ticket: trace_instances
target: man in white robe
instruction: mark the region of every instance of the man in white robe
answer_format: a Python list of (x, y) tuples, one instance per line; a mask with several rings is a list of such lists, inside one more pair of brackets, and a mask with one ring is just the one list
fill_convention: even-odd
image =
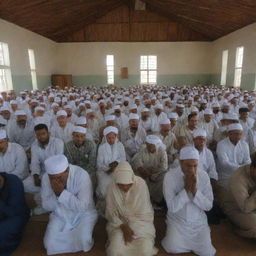
[(181, 149), (179, 158), (180, 160), (180, 166), (177, 168), (169, 171), (164, 178), (163, 190), (168, 209), (167, 218), (167, 228), (166, 235), (162, 241), (162, 245), (166, 252), (175, 254), (192, 252), (200, 256), (214, 256), (216, 251), (212, 245), (211, 241), (210, 232), (205, 211), (209, 211), (212, 207), (213, 199), (213, 195), (209, 177), (206, 172), (202, 171), (198, 168), (199, 154), (197, 150), (192, 146), (187, 146)]
[(147, 133), (148, 135), (151, 131), (152, 125), (152, 119), (150, 115), (150, 110), (147, 108), (143, 108), (141, 112), (140, 126), (142, 126), (145, 130)]
[(65, 105), (64, 108), (65, 112), (66, 110), (68, 122), (72, 123), (70, 124), (75, 124), (75, 123), (77, 119), (78, 118), (76, 114), (73, 113), (72, 106), (70, 105)]
[(131, 256), (135, 255), (146, 256), (152, 256), (157, 254), (157, 250), (154, 246), (155, 233), (155, 229), (153, 221), (154, 219), (154, 212), (150, 201), (150, 197), (146, 183), (142, 178), (135, 176), (131, 167), (128, 162), (120, 162), (115, 170), (113, 180), (108, 189), (106, 199), (106, 210), (108, 241), (108, 245), (106, 250), (108, 256)]
[(124, 129), (128, 127), (129, 125), (129, 120), (126, 114), (122, 113), (121, 114), (121, 110), (120, 105), (116, 105), (115, 107), (114, 105), (114, 114), (116, 118), (117, 119), (115, 119), (118, 125), (121, 129)]
[(92, 236), (93, 229), (97, 219), (97, 214), (93, 200), (93, 191), (90, 178), (87, 172), (78, 166), (70, 165), (64, 155), (56, 155), (44, 160), (46, 172), (43, 176), (42, 181), (42, 204), (44, 209), (52, 212), (47, 227), (44, 238), (44, 244), (48, 255), (67, 253), (72, 253), (80, 251), (90, 251), (94, 243)]
[(152, 124), (151, 131), (154, 132), (159, 132), (160, 130), (160, 123), (161, 121), (166, 119), (167, 117), (166, 113), (163, 112), (163, 105), (161, 104), (157, 104), (154, 109), (155, 111), (153, 115), (152, 116)]
[(72, 140), (72, 135), (74, 127), (74, 125), (68, 122), (67, 115), (66, 111), (62, 110), (59, 110), (56, 115), (57, 117), (57, 122), (55, 123), (54, 124), (51, 129), (51, 134), (52, 136), (63, 140), (64, 143), (68, 142)]
[(251, 162), (248, 144), (242, 139), (241, 141), (243, 128), (242, 128), (241, 124), (232, 124), (228, 126), (228, 137), (220, 141), (217, 145), (217, 151), (216, 149), (217, 157), (217, 168), (219, 176), (219, 180), (218, 183), (222, 188), (227, 189), (228, 181), (232, 173), (241, 166), (250, 164)]

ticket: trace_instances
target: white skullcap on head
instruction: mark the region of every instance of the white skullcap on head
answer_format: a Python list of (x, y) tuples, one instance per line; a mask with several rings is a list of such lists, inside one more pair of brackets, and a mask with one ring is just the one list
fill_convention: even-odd
[(23, 110), (16, 110), (15, 112), (15, 116), (23, 115), (27, 115), (25, 111)]
[(66, 105), (65, 104), (64, 109), (72, 109), (71, 105)]
[(207, 137), (207, 134), (205, 130), (201, 128), (197, 128), (199, 129), (195, 129), (193, 132), (193, 138), (200, 137)]
[(44, 111), (46, 110), (42, 107), (39, 106), (35, 108), (35, 112), (40, 111)]
[(131, 113), (129, 116), (129, 120), (130, 120), (134, 119), (139, 120), (140, 118), (138, 114)]
[(119, 163), (115, 169), (114, 174), (114, 179), (116, 184), (130, 184), (134, 183), (134, 173), (131, 166), (127, 161), (122, 161), (124, 162), (119, 162)]
[(16, 100), (11, 100), (10, 103), (12, 105), (17, 105), (18, 104)]
[(0, 109), (0, 111), (9, 111), (10, 113), (10, 111), (9, 107), (5, 105), (6, 106), (2, 106)]
[(0, 140), (5, 139), (7, 138), (7, 134), (5, 130), (1, 129), (0, 132)]
[(55, 155), (48, 158), (44, 161), (45, 169), (48, 174), (53, 175), (62, 173), (68, 168), (69, 164), (67, 158), (62, 154), (58, 154), (60, 155)]
[(181, 108), (183, 108), (186, 107), (182, 104), (176, 104), (176, 107)]
[(222, 119), (220, 120), (238, 120), (239, 119), (237, 114), (235, 113), (224, 113)]
[(139, 107), (135, 104), (131, 104), (129, 107), (129, 110), (133, 109), (137, 109)]
[(53, 109), (53, 107), (57, 107), (58, 106), (59, 108), (59, 104), (54, 102), (51, 106)]
[(212, 115), (213, 113), (211, 109), (208, 108), (204, 110), (204, 115)]
[(160, 125), (166, 125), (169, 124), (167, 125), (171, 124), (170, 120), (168, 118), (164, 118), (164, 119), (160, 121)]
[(197, 107), (196, 106), (192, 106), (191, 108), (191, 112), (190, 110), (191, 114), (193, 112), (197, 112), (198, 114), (199, 111)]
[(168, 118), (171, 119), (178, 119), (178, 114), (175, 112), (171, 112), (169, 113), (168, 114)]
[(62, 116), (67, 116), (67, 112), (64, 110), (61, 110), (57, 111), (56, 115), (57, 117)]
[(141, 112), (148, 112), (151, 111), (147, 108), (143, 108)]
[(87, 129), (83, 127), (79, 126), (75, 126), (73, 130), (73, 132), (79, 133), (86, 134)]
[(220, 105), (218, 102), (214, 102), (212, 105), (213, 109), (214, 108), (218, 107), (219, 109)]
[(86, 125), (87, 123), (86, 117), (83, 116), (79, 117), (76, 121), (76, 125)]
[(153, 108), (158, 109), (164, 110), (163, 109), (163, 105), (162, 104), (158, 104)]
[(31, 103), (37, 103), (39, 102), (35, 99), (33, 99), (32, 98)]
[[(80, 107), (84, 107), (86, 105), (83, 103), (81, 103), (77, 106)], [(78, 101), (79, 101), (79, 100), (78, 99)]]
[(86, 115), (93, 112), (93, 110), (91, 109), (87, 109), (86, 111)]
[(105, 128), (103, 132), (104, 136), (108, 135), (109, 133), (113, 133), (118, 134), (118, 129), (115, 127), (113, 126), (109, 126)]
[(242, 132), (243, 128), (242, 125), (239, 123), (236, 123), (232, 124), (228, 125), (228, 126), (227, 130), (230, 131), (237, 130), (241, 130)]
[(115, 120), (115, 116), (113, 115), (109, 115), (105, 117), (105, 121), (114, 121)]
[(150, 144), (152, 144), (156, 146), (158, 148), (166, 149), (166, 147), (163, 143), (162, 141), (158, 136), (154, 135), (148, 135), (146, 138), (146, 142)]
[(179, 159), (182, 160), (189, 160), (187, 159), (199, 160), (199, 153), (197, 149), (195, 147), (191, 146), (187, 146), (183, 147), (180, 151)]
[(120, 105), (115, 105), (114, 108), (114, 110), (120, 110)]

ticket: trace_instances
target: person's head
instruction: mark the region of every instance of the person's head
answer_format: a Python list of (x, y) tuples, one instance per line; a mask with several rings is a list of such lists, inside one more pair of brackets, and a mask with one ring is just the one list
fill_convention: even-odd
[(34, 112), (36, 117), (39, 117), (44, 115), (45, 111), (45, 109), (43, 107), (39, 106), (35, 108), (35, 112)]
[(183, 115), (184, 109), (184, 105), (182, 104), (177, 104), (176, 107), (176, 113), (177, 113), (179, 117)]
[(200, 152), (201, 152), (206, 144), (206, 137), (207, 135), (205, 130), (200, 128), (199, 128), (193, 131), (193, 137), (194, 147)]
[(132, 128), (137, 129), (139, 125), (139, 115), (137, 114), (130, 114), (129, 117), (129, 124), (130, 128)]
[(180, 155), (179, 157), (181, 169), (183, 173), (187, 176), (195, 175), (197, 172), (198, 163), (199, 157), (199, 153), (196, 148), (195, 148), (192, 146), (184, 146), (180, 151)]
[(15, 113), (16, 117), (16, 121), (18, 125), (18, 126), (23, 127), (25, 127), (27, 122), (27, 113), (26, 115), (25, 111), (21, 110), (17, 110)]
[(67, 158), (62, 154), (58, 154), (60, 155), (55, 155), (48, 158), (44, 161), (45, 169), (49, 177), (51, 185), (58, 183), (63, 183), (61, 184), (66, 185), (67, 180), (69, 172), (69, 164)]
[(141, 119), (144, 121), (146, 121), (149, 117), (150, 116), (150, 112), (148, 108), (144, 108), (141, 113)]
[(222, 113), (229, 113), (230, 107), (230, 105), (229, 104), (225, 104), (224, 105), (223, 104), (221, 109)]
[(119, 106), (116, 106), (114, 109), (114, 113), (116, 117), (120, 117), (121, 115), (121, 110)]
[(137, 114), (137, 110), (138, 108), (136, 104), (132, 104), (129, 108), (129, 112), (135, 114)]
[(205, 122), (209, 123), (212, 119), (212, 117), (213, 113), (211, 109), (205, 109), (204, 114), (204, 118)]
[(103, 132), (103, 133), (106, 138), (107, 143), (111, 145), (113, 145), (116, 141), (116, 140), (118, 133), (118, 129), (116, 127), (112, 126), (109, 126), (105, 128)]
[(175, 112), (170, 112), (172, 113), (168, 113), (168, 117), (171, 123), (171, 128), (172, 128), (176, 125), (178, 117), (178, 114)]
[(11, 113), (8, 107), (3, 107), (0, 109), (1, 115), (2, 115), (4, 119), (9, 120), (10, 120)]
[(69, 105), (65, 105), (64, 108), (67, 114), (67, 117), (71, 117), (72, 115), (72, 107)]
[(86, 112), (86, 116), (87, 120), (94, 120), (95, 116), (95, 112), (90, 109), (91, 110), (87, 110)]
[(105, 117), (106, 125), (109, 126), (115, 126), (116, 125), (116, 121), (114, 120), (116, 120), (114, 115), (110, 115)]
[(246, 121), (248, 119), (249, 115), (249, 109), (245, 107), (246, 108), (241, 108), (239, 109), (239, 113), (240, 119)]
[(235, 145), (241, 140), (243, 133), (243, 129), (241, 125), (242, 124), (237, 123), (229, 125), (227, 129), (228, 131), (228, 135), (231, 142)]
[(84, 128), (80, 126), (75, 126), (74, 129), (73, 134), (72, 132), (73, 140), (74, 144), (78, 147), (82, 146), (85, 142), (86, 138), (86, 128)]
[(155, 153), (158, 148), (163, 146), (163, 144), (161, 140), (158, 136), (154, 135), (148, 135), (146, 138), (146, 147), (149, 153)]
[(250, 175), (253, 181), (256, 183), (256, 153), (254, 153), (254, 156), (253, 154), (252, 159), (250, 167)]
[(50, 135), (50, 131), (49, 133), (48, 128), (46, 124), (39, 124), (35, 126), (34, 129), (36, 136), (37, 139), (41, 144), (46, 145), (49, 143)]
[(7, 135), (5, 130), (0, 130), (0, 153), (5, 153), (7, 151), (8, 147), (8, 140)]
[(160, 104), (159, 104), (155, 106), (155, 113), (158, 117), (162, 112), (163, 110), (163, 106)]
[(16, 100), (13, 100), (10, 102), (11, 108), (13, 111), (14, 112), (18, 109), (18, 105)]
[(125, 162), (120, 162), (115, 169), (114, 174), (114, 180), (117, 186), (122, 192), (126, 193), (130, 190), (133, 185), (135, 177), (131, 166), (130, 165), (127, 161), (123, 161)]
[(194, 113), (190, 114), (188, 116), (188, 125), (189, 129), (193, 130), (194, 129), (197, 127), (198, 121), (198, 115)]
[(57, 121), (60, 127), (65, 127), (68, 121), (67, 112), (63, 110), (59, 110), (56, 115), (57, 117)]
[(168, 134), (171, 129), (171, 123), (169, 119), (165, 119), (164, 121), (163, 119), (160, 123), (160, 132), (163, 134)]

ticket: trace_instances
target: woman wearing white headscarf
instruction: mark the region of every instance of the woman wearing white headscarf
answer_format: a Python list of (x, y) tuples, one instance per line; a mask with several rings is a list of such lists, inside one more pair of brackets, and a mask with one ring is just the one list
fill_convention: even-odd
[(153, 201), (157, 203), (161, 203), (163, 199), (162, 187), (164, 175), (167, 170), (168, 166), (168, 159), (166, 151), (166, 147), (158, 136), (154, 135), (148, 135), (146, 138), (146, 145), (142, 145), (140, 150), (133, 158), (131, 163), (136, 173), (143, 178), (144, 178), (149, 188), (150, 195)]
[(106, 191), (108, 186), (112, 180), (112, 173), (119, 162), (126, 160), (126, 156), (125, 151), (123, 144), (119, 141), (117, 137), (118, 133), (118, 129), (113, 126), (109, 126), (105, 128), (103, 133), (104, 135), (105, 142), (99, 146), (97, 160), (97, 172), (98, 186), (96, 192), (99, 199), (105, 199)]
[(115, 170), (114, 175), (113, 182), (109, 185), (106, 198), (106, 217), (108, 221), (107, 228), (108, 237), (107, 256), (132, 256), (136, 254), (143, 256), (151, 256), (156, 255), (157, 250), (154, 246), (155, 230), (153, 223), (154, 215), (147, 186), (143, 179), (134, 175), (133, 171), (129, 163), (125, 161), (126, 162), (120, 162)]

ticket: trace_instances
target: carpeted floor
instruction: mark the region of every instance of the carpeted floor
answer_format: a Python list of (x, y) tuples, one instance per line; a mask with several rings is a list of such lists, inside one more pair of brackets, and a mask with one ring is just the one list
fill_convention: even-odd
[[(254, 240), (244, 239), (237, 236), (233, 233), (231, 227), (227, 221), (223, 221), (221, 225), (213, 226), (211, 227), (213, 244), (217, 250), (217, 256), (256, 256), (256, 241)], [(31, 218), (28, 224), (24, 233), (23, 239), (20, 245), (16, 251), (11, 256), (45, 256), (46, 252), (43, 246), (43, 237), (44, 233), (47, 223), (48, 215), (43, 215), (41, 216), (35, 216)], [(94, 232), (95, 244), (92, 251), (88, 253), (62, 254), (62, 256), (66, 256), (70, 255), (79, 256), (85, 255), (90, 256), (101, 256), (105, 255), (105, 244), (106, 240), (105, 223), (104, 219), (99, 219)], [(155, 220), (155, 224), (157, 232), (156, 246), (160, 249), (158, 255), (158, 256), (162, 256), (167, 255), (160, 246), (160, 242), (164, 235), (165, 231), (165, 222), (163, 216), (158, 216)], [(192, 255), (194, 254), (181, 254), (185, 256)]]

